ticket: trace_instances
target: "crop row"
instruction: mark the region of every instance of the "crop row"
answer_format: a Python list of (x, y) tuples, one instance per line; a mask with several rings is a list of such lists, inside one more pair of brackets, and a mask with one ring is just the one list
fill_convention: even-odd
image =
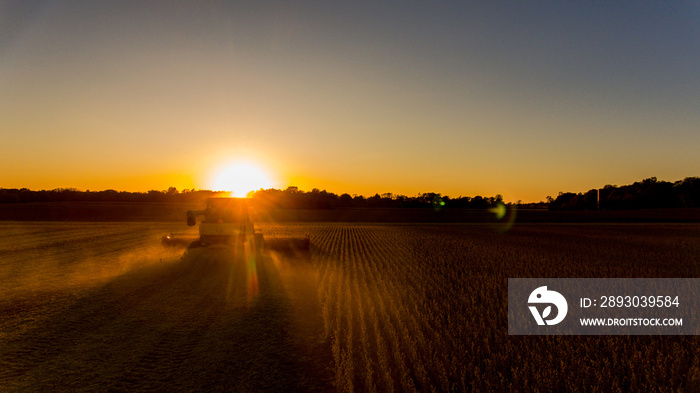
[(676, 391), (700, 382), (699, 344), (693, 337), (595, 336), (540, 337), (507, 336), (507, 277), (651, 277), (698, 276), (700, 243), (697, 229), (647, 225), (643, 231), (635, 226), (523, 226), (503, 235), (478, 226), (395, 226), (330, 224), (285, 227), (285, 232), (305, 232), (311, 234), (313, 262), (319, 273), (318, 291), (325, 328), (325, 335), (332, 348), (337, 387), (343, 391), (450, 391), (526, 389), (582, 391), (593, 390), (647, 390)]

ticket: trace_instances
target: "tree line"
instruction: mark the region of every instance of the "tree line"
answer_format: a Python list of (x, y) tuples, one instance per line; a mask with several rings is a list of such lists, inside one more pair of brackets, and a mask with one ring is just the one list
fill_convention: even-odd
[(550, 210), (611, 210), (634, 209), (665, 208), (679, 208), (700, 207), (700, 177), (689, 177), (675, 182), (659, 181), (655, 176), (629, 185), (622, 186), (606, 185), (601, 189), (592, 189), (585, 193), (560, 192), (557, 198), (547, 197)]
[[(516, 205), (520, 208), (548, 208), (552, 210), (603, 210), (663, 208), (700, 207), (700, 177), (690, 177), (675, 182), (659, 181), (655, 176), (626, 186), (605, 185), (602, 189), (592, 189), (584, 193), (562, 192), (555, 198), (548, 196), (546, 202), (522, 204), (519, 202), (506, 205)], [(501, 195), (489, 197), (476, 196), (472, 197), (462, 196), (454, 198), (438, 193), (422, 193), (412, 197), (390, 193), (376, 194), (369, 197), (344, 193), (340, 195), (315, 188), (310, 191), (303, 191), (294, 186), (283, 189), (260, 189), (250, 195), (253, 205), (263, 208), (301, 209), (374, 208), (484, 209), (504, 202)], [(177, 190), (174, 186), (164, 190), (153, 190), (146, 192), (132, 192), (111, 190), (95, 191), (83, 191), (72, 188), (61, 188), (50, 190), (33, 191), (25, 188), (15, 189), (0, 188), (0, 203), (63, 202), (111, 202), (134, 203), (202, 203), (209, 197), (225, 196), (225, 193), (206, 190)]]
[(252, 195), (252, 200), (255, 205), (265, 208), (279, 208), (296, 209), (301, 208), (324, 209), (347, 208), (432, 208), (436, 209), (449, 208), (467, 208), (480, 209), (489, 207), (503, 201), (502, 196), (484, 197), (480, 196), (451, 198), (438, 193), (422, 193), (412, 197), (390, 193), (376, 194), (369, 197), (344, 193), (340, 195), (315, 188), (308, 192), (300, 190), (296, 187), (289, 187), (285, 190), (271, 189), (259, 190)]
[(83, 191), (73, 188), (59, 188), (51, 190), (45, 190), (35, 191), (24, 188), (20, 189), (8, 189), (0, 188), (0, 203), (60, 202), (112, 202), (135, 203), (190, 203), (201, 202), (210, 197), (221, 196), (223, 193), (206, 190), (184, 190), (180, 192), (175, 187), (171, 187), (166, 191), (153, 190), (146, 192), (136, 192), (118, 191), (111, 189), (100, 191)]
[[(481, 196), (452, 198), (436, 193), (424, 193), (411, 197), (389, 193), (367, 197), (361, 195), (337, 194), (315, 188), (307, 192), (292, 186), (283, 190), (271, 188), (258, 190), (250, 195), (252, 204), (264, 208), (303, 209), (368, 208), (471, 208), (478, 209), (490, 207), (503, 200), (502, 196), (486, 197)], [(187, 190), (179, 191), (173, 187), (163, 191), (153, 190), (146, 192), (132, 192), (111, 190), (97, 191), (81, 191), (74, 188), (62, 188), (50, 190), (33, 191), (25, 188), (19, 189), (8, 189), (0, 188), (0, 203), (73, 202), (111, 202), (134, 203), (203, 203), (207, 198), (227, 195), (224, 193), (207, 190)]]

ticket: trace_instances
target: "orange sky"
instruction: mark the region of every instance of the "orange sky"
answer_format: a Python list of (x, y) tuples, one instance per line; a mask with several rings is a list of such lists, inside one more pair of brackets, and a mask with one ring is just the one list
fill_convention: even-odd
[(3, 3), (0, 10), (0, 187), (40, 189), (65, 188), (143, 191), (168, 187), (210, 189), (217, 171), (232, 161), (251, 161), (267, 171), (278, 189), (291, 185), (352, 194), (439, 192), (450, 196), (503, 195), (507, 200), (540, 201), (561, 191), (583, 191), (608, 184), (626, 184), (652, 176), (671, 181), (698, 175), (700, 139), (700, 11), (694, 3), (676, 6), (557, 3), (546, 4), (412, 5), (400, 8), (387, 4), (364, 5), (328, 3), (325, 7), (304, 3), (208, 3), (173, 7), (162, 1), (72, 4), (50, 1), (42, 3)]

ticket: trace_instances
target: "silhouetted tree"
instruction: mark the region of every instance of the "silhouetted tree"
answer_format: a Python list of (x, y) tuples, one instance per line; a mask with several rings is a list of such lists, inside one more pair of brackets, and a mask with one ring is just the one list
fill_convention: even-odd
[(353, 200), (352, 196), (346, 193), (343, 193), (339, 198), (339, 207), (348, 208), (353, 206)]
[(554, 200), (549, 203), (550, 210), (590, 210), (598, 208), (610, 210), (621, 209), (637, 209), (660, 208), (687, 207), (699, 206), (696, 202), (700, 192), (697, 188), (693, 189), (696, 178), (689, 178), (673, 183), (658, 180), (655, 176), (632, 184), (620, 187), (608, 184), (599, 190), (593, 189), (584, 194), (562, 193)]

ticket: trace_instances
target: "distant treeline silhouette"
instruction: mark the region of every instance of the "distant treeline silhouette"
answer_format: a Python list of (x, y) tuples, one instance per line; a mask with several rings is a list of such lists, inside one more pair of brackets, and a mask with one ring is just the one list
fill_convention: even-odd
[[(592, 189), (585, 193), (560, 192), (557, 198), (547, 197), (547, 202), (522, 204), (518, 201), (516, 205), (520, 208), (548, 208), (552, 210), (589, 210), (602, 209), (607, 210), (694, 207), (700, 207), (700, 177), (690, 177), (675, 182), (659, 181), (653, 177), (630, 185), (622, 186), (607, 185), (601, 189)], [(252, 194), (252, 204), (262, 208), (299, 209), (377, 208), (485, 209), (503, 201), (501, 194), (491, 197), (476, 196), (472, 197), (464, 196), (453, 198), (436, 193), (424, 193), (410, 197), (403, 195), (388, 193), (378, 194), (368, 197), (344, 193), (340, 195), (315, 188), (310, 191), (303, 191), (294, 186), (283, 189), (261, 189)], [(207, 198), (227, 195), (223, 193), (207, 190), (187, 190), (179, 191), (174, 187), (162, 191), (154, 190), (146, 192), (131, 192), (111, 190), (97, 191), (82, 191), (72, 188), (35, 191), (24, 188), (20, 189), (10, 189), (0, 188), (0, 203), (61, 202), (110, 202), (133, 203), (203, 203)]]
[[(252, 204), (264, 208), (301, 209), (368, 208), (473, 208), (477, 209), (486, 208), (502, 201), (502, 196), (488, 197), (477, 196), (452, 198), (436, 193), (423, 193), (413, 197), (389, 193), (379, 194), (369, 197), (345, 194), (339, 195), (315, 188), (307, 192), (300, 190), (296, 187), (289, 187), (285, 190), (273, 189), (261, 189), (252, 194)], [(0, 203), (61, 202), (111, 202), (134, 203), (199, 203), (210, 197), (222, 196), (226, 193), (203, 190), (185, 190), (181, 192), (173, 187), (165, 191), (131, 192), (111, 190), (97, 191), (82, 191), (72, 188), (35, 191), (27, 189), (0, 189)]]
[(388, 193), (379, 194), (369, 197), (358, 195), (352, 196), (346, 193), (339, 195), (315, 188), (308, 192), (301, 191), (296, 187), (289, 187), (284, 190), (272, 189), (260, 190), (254, 193), (252, 198), (255, 205), (265, 208), (279, 208), (296, 209), (301, 208), (324, 209), (347, 208), (452, 208), (486, 208), (504, 200), (500, 194), (493, 197), (484, 197), (480, 196), (451, 198), (437, 193), (423, 193), (413, 197)]
[(673, 183), (665, 181), (658, 181), (655, 176), (632, 184), (623, 186), (607, 185), (600, 189), (592, 189), (585, 193), (560, 192), (556, 200), (548, 196), (549, 210), (594, 210), (598, 209), (607, 210), (666, 208), (700, 207), (700, 177), (689, 177)]
[(205, 190), (186, 190), (179, 192), (175, 187), (171, 187), (167, 190), (163, 191), (152, 190), (147, 192), (137, 192), (117, 191), (112, 189), (100, 191), (81, 191), (74, 188), (61, 188), (50, 190), (33, 191), (25, 188), (19, 189), (0, 189), (0, 203), (58, 202), (113, 202), (136, 203), (189, 203), (202, 202), (207, 198), (222, 195), (222, 193)]

